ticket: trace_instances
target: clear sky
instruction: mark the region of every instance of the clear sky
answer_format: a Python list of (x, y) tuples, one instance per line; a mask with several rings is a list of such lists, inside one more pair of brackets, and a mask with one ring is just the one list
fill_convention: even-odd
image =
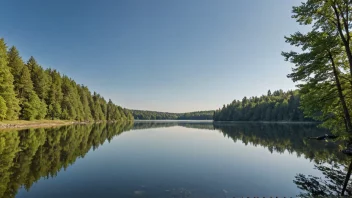
[(294, 84), (285, 76), (291, 71), (291, 64), (284, 61), (280, 53), (291, 48), (284, 41), (284, 35), (288, 35), (302, 28), (291, 17), (291, 7), (301, 2), (297, 0), (284, 1), (280, 0), (169, 0), (59, 0), (6, 0), (1, 2), (0, 11), (0, 37), (4, 37), (9, 46), (16, 45), (25, 61), (32, 54), (44, 68), (54, 68), (74, 79), (77, 83), (86, 85), (106, 98), (110, 98), (117, 104), (127, 108), (175, 112), (180, 112), (215, 109), (236, 99), (241, 99), (245, 96), (264, 95), (268, 89), (294, 89)]

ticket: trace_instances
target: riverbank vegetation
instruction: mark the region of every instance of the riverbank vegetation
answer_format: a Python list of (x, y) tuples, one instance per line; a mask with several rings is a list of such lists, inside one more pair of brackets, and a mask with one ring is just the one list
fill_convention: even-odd
[(114, 104), (111, 100), (107, 101), (96, 92), (91, 93), (88, 87), (78, 84), (72, 79), (52, 68), (43, 69), (33, 57), (30, 57), (28, 61), (24, 62), (17, 49), (13, 46), (8, 49), (4, 39), (0, 39), (0, 120), (40, 120), (44, 119), (55, 120), (97, 121), (108, 120), (132, 120), (133, 117), (130, 111)]

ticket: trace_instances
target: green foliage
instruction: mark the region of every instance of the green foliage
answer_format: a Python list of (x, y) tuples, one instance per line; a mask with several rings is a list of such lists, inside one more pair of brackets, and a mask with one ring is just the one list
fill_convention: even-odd
[(46, 72), (48, 74), (50, 81), (50, 88), (48, 94), (48, 98), (46, 99), (46, 103), (47, 103), (49, 107), (48, 112), (48, 118), (53, 119), (60, 119), (62, 111), (61, 106), (63, 95), (61, 88), (61, 86), (62, 82), (60, 73), (55, 70), (48, 69)]
[(259, 97), (253, 97), (249, 98), (245, 97), (240, 101), (235, 99), (231, 104), (224, 106), (220, 109), (214, 112), (214, 121), (313, 121), (310, 119), (304, 118), (303, 114), (299, 108), (300, 98), (297, 91), (293, 91), (283, 92), (282, 90), (274, 91), (272, 95), (270, 89), (267, 95), (263, 95)]
[[(83, 121), (124, 120), (134, 120), (131, 112), (116, 105), (110, 100), (108, 105), (105, 99), (96, 93), (92, 95), (88, 88), (82, 85), (78, 85), (75, 81), (53, 69), (48, 69), (44, 70), (32, 56), (25, 65), (16, 47), (11, 47), (8, 52), (5, 42), (2, 38), (0, 41), (0, 99), (0, 120), (4, 119), (13, 120), (18, 118), (27, 120), (42, 119), (59, 119)], [(6, 110), (6, 116), (3, 115)]]
[(301, 106), (305, 115), (323, 122), (322, 126), (329, 128), (335, 133), (345, 137), (351, 136), (352, 132), (351, 112), (352, 108), (352, 104), (351, 100), (352, 94), (352, 62), (350, 24), (352, 20), (352, 5), (350, 1), (342, 0), (308, 0), (299, 6), (293, 7), (293, 16), (299, 24), (311, 27), (310, 31), (306, 33), (297, 32), (285, 38), (287, 43), (293, 46), (300, 48), (296, 51), (286, 52), (282, 53), (286, 60), (293, 63), (292, 73), (287, 76), (299, 84), (301, 99)]
[(31, 73), (31, 79), (33, 83), (34, 89), (34, 90), (40, 99), (43, 100), (47, 97), (49, 89), (49, 77), (45, 72), (43, 68), (39, 65), (38, 64), (34, 58), (35, 57), (30, 57), (30, 58), (26, 64), (29, 69)]
[(6, 102), (3, 97), (0, 96), (0, 120), (4, 120), (6, 118), (6, 114), (7, 110)]
[(46, 106), (45, 102), (40, 100), (38, 96), (33, 92), (31, 92), (28, 98), (28, 100), (23, 103), (23, 105), (22, 118), (26, 120), (43, 119), (45, 118), (46, 114)]
[(6, 120), (11, 120), (18, 119), (19, 109), (19, 102), (16, 96), (13, 83), (14, 81), (13, 76), (10, 71), (10, 68), (8, 67), (8, 63), (7, 48), (4, 39), (0, 39), (0, 96), (5, 100), (7, 109), (6, 116)]
[(66, 76), (62, 76), (62, 87), (63, 99), (61, 105), (63, 111), (62, 112), (61, 118), (67, 120), (83, 120), (83, 106), (78, 93), (77, 87), (75, 82), (70, 79)]
[(212, 120), (213, 115), (215, 111), (201, 111), (185, 113), (176, 113), (160, 112), (154, 111), (136, 110), (131, 110), (133, 115), (134, 119), (145, 120)]
[(12, 74), (14, 78), (13, 84), (14, 84), (16, 95), (18, 96), (20, 91), (18, 90), (24, 85), (20, 84), (20, 82), (24, 65), (23, 61), (22, 60), (16, 47), (13, 46), (9, 49), (8, 54), (8, 65)]

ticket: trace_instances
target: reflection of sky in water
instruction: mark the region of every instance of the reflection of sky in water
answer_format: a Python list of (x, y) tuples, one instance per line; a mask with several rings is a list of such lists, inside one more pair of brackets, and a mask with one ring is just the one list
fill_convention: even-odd
[(300, 191), (292, 181), (297, 173), (320, 175), (318, 171), (313, 170), (313, 163), (303, 158), (287, 152), (281, 154), (275, 153), (271, 154), (268, 149), (260, 146), (245, 145), (239, 141), (235, 143), (216, 130), (191, 129), (178, 126), (173, 127), (127, 131), (94, 151), (90, 150), (83, 159), (78, 159), (75, 164), (62, 171), (54, 178), (42, 179), (32, 186), (29, 193), (21, 189), (17, 197), (53, 197), (134, 197), (170, 197), (182, 194), (186, 197), (212, 197), (267, 196), (296, 196)]

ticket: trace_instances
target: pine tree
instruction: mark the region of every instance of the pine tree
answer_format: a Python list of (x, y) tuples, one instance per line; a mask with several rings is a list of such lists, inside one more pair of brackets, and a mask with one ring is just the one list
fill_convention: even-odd
[(60, 73), (55, 70), (48, 69), (46, 72), (50, 77), (50, 87), (47, 98), (46, 99), (46, 103), (48, 106), (48, 112), (47, 117), (51, 119), (60, 119), (62, 111), (61, 110), (61, 104), (63, 97), (62, 91), (61, 90), (61, 86), (62, 82), (61, 81), (61, 77)]
[(19, 106), (14, 89), (13, 80), (14, 82), (13, 76), (10, 71), (10, 69), (8, 66), (7, 48), (4, 39), (0, 39), (0, 96), (5, 100), (7, 109), (6, 114), (6, 119), (11, 120), (18, 119)]
[(92, 114), (94, 120), (98, 121), (105, 120), (105, 116), (102, 110), (101, 101), (100, 103), (101, 98), (100, 100), (100, 95), (95, 92), (94, 92), (92, 97), (93, 99), (91, 106)]
[(34, 88), (33, 88), (36, 93), (40, 99), (40, 100), (44, 100), (47, 97), (49, 89), (49, 77), (42, 67), (39, 65), (38, 64), (34, 58), (34, 57), (31, 56), (26, 65), (30, 71), (31, 75), (31, 79), (33, 83)]
[(45, 103), (41, 101), (33, 89), (33, 84), (30, 77), (30, 73), (28, 67), (24, 66), (21, 73), (21, 78), (19, 82), (19, 95), (21, 110), (20, 118), (23, 119), (27, 120), (40, 119), (44, 118), (46, 114), (46, 107)]
[(6, 114), (7, 110), (6, 101), (2, 98), (4, 97), (0, 96), (0, 121), (4, 120), (6, 118)]
[(28, 99), (22, 103), (22, 109), (21, 118), (27, 120), (41, 119), (45, 118), (46, 114), (46, 104), (40, 100), (38, 96), (36, 95), (34, 91), (33, 90), (30, 94), (29, 92)]
[(107, 103), (105, 99), (96, 93), (92, 95), (87, 87), (78, 85), (75, 81), (65, 76), (61, 76), (61, 74), (55, 70), (50, 69), (44, 70), (36, 61), (32, 56), (25, 65), (18, 51), (14, 45), (7, 53), (7, 46), (2, 38), (0, 41), (0, 120), (5, 119), (11, 120), (20, 118), (29, 120), (46, 118), (53, 119), (72, 119), (81, 121), (102, 120), (113, 120), (130, 118), (131, 112), (116, 105), (111, 102)]
[(12, 46), (8, 52), (8, 65), (10, 68), (10, 70), (14, 78), (14, 82), (13, 83), (15, 87), (14, 89), (18, 97), (19, 93), (19, 81), (21, 80), (22, 70), (23, 70), (24, 64), (22, 60), (16, 47), (14, 46)]
[(67, 120), (71, 119), (78, 120), (84, 120), (83, 111), (83, 107), (78, 91), (76, 83), (72, 80), (67, 77), (68, 76), (63, 76), (62, 81), (62, 87), (63, 99), (61, 105), (62, 111), (63, 111), (62, 115), (62, 119), (67, 119)]
[(87, 87), (83, 86), (77, 85), (77, 87), (80, 98), (82, 104), (83, 112), (83, 120), (87, 121), (91, 121), (92, 119), (91, 110), (89, 105), (90, 103), (91, 98), (91, 94), (88, 89)]

